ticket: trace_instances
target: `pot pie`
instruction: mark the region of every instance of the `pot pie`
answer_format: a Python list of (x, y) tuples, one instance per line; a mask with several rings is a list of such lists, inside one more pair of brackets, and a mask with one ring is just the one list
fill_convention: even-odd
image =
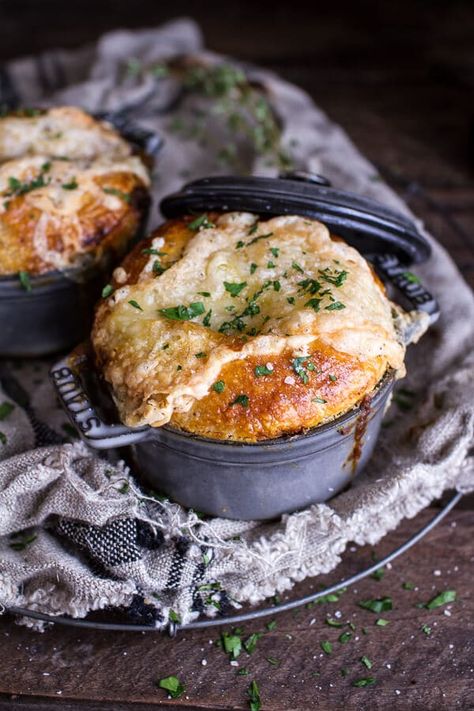
[(96, 311), (92, 340), (97, 366), (110, 387), (122, 421), (130, 426), (169, 424), (181, 430), (213, 439), (254, 442), (308, 430), (348, 411), (371, 393), (389, 369), (403, 375), (405, 350), (394, 324), (395, 305), (385, 295), (384, 287), (364, 258), (344, 241), (330, 234), (324, 223), (297, 216), (281, 216), (263, 221), (253, 214), (241, 212), (184, 217), (166, 222), (131, 252), (113, 273), (113, 281)]
[(151, 179), (142, 158), (133, 154), (132, 148), (111, 125), (95, 119), (80, 109), (72, 107), (59, 107), (46, 110), (24, 110), (0, 117), (0, 276), (26, 271), (31, 275), (83, 266), (98, 260), (109, 250), (121, 253), (140, 227), (149, 204), (148, 187)]

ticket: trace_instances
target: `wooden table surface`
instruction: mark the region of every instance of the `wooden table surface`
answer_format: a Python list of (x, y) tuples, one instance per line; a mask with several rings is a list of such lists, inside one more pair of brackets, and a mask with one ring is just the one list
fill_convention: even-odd
[[(276, 629), (267, 630), (264, 623), (245, 624), (245, 634), (264, 632), (252, 655), (241, 654), (238, 669), (216, 643), (221, 630), (182, 632), (173, 640), (156, 633), (143, 634), (82, 631), (57, 627), (40, 634), (14, 624), (8, 616), (1, 619), (0, 709), (116, 711), (154, 707), (185, 709), (248, 709), (247, 688), (254, 678), (259, 684), (263, 709), (275, 711), (312, 709), (444, 711), (474, 709), (474, 602), (472, 597), (474, 548), (472, 541), (474, 497), (466, 497), (428, 537), (396, 561), (380, 580), (369, 578), (349, 589), (338, 602), (278, 615)], [(317, 4), (310, 13), (300, 2), (224, 3), (194, 3), (177, 0), (170, 6), (139, 0), (130, 3), (84, 0), (79, 11), (64, 12), (64, 3), (3, 0), (0, 6), (0, 59), (57, 45), (76, 46), (113, 27), (153, 25), (180, 14), (193, 14), (204, 27), (208, 47), (271, 67), (304, 88), (341, 125), (450, 252), (469, 283), (474, 286), (474, 56), (472, 50), (474, 7), (467, 2), (409, 3), (359, 3)], [(290, 595), (306, 594), (322, 583), (335, 581), (371, 562), (372, 550), (353, 548), (333, 575), (299, 584)], [(379, 559), (420, 527), (438, 511), (434, 505), (385, 538), (375, 549)], [(358, 600), (391, 596), (394, 610), (382, 614), (390, 623), (383, 627), (375, 624), (378, 616), (357, 606)], [(415, 606), (447, 588), (457, 590), (457, 602), (431, 611)], [(175, 674), (186, 684), (185, 694), (172, 702), (155, 681)], [(327, 615), (355, 624), (352, 640), (343, 645), (337, 640), (342, 631), (323, 623)], [(375, 677), (376, 685), (356, 689), (353, 682), (364, 677)], [(326, 655), (319, 644), (332, 641), (332, 654)], [(359, 660), (364, 654), (374, 664), (369, 671)], [(236, 674), (241, 667), (249, 668), (249, 676)], [(425, 624), (432, 630), (428, 636), (422, 629)], [(407, 581), (416, 587), (403, 589)]]

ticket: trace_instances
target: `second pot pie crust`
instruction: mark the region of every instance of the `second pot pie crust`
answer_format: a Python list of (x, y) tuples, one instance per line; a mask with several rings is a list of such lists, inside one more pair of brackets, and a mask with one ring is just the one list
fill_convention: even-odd
[(121, 254), (140, 227), (149, 204), (148, 188), (150, 183), (149, 173), (141, 158), (132, 154), (132, 148), (111, 125), (95, 119), (76, 107), (58, 107), (52, 109), (11, 114), (0, 118), (0, 277), (24, 271), (32, 275), (84, 266), (99, 261), (108, 250)]

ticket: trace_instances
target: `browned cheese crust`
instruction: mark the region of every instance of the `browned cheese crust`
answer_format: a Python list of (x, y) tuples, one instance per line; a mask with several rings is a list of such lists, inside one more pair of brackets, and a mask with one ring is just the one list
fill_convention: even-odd
[[(249, 229), (250, 215), (244, 214), (244, 233), (262, 237), (249, 247), (247, 270), (254, 260), (266, 270), (268, 254), (275, 264), (283, 259), (299, 268), (282, 269), (285, 275), (261, 297), (259, 319), (267, 312), (273, 317), (253, 335), (250, 319), (243, 330), (222, 328), (222, 318), (214, 324), (214, 313), (225, 306), (229, 310), (240, 298), (239, 312), (256, 290), (247, 286), (247, 296), (208, 296), (217, 262), (202, 276), (201, 288), (192, 284), (186, 300), (176, 272), (176, 283), (170, 278), (163, 295), (152, 292), (163, 277), (184, 268), (184, 259), (197, 238), (212, 239), (212, 229), (189, 229), (196, 217), (168, 221), (134, 248), (114, 274), (114, 294), (98, 306), (92, 339), (99, 368), (110, 385), (123, 421), (131, 425), (171, 425), (191, 433), (212, 438), (253, 442), (307, 430), (349, 411), (374, 389), (388, 367), (403, 369), (403, 350), (396, 340), (388, 302), (380, 282), (358, 253), (338, 238), (324, 234), (324, 226), (304, 220), (309, 230), (321, 230), (321, 252), (327, 256), (335, 248), (337, 271), (324, 271), (326, 262), (315, 266), (297, 251), (298, 241), (294, 243), (294, 259), (285, 255), (285, 231), (295, 229), (306, 244), (314, 244), (301, 227), (301, 218), (279, 218), (258, 224), (258, 232)], [(206, 312), (186, 321), (163, 318), (158, 307), (198, 301), (205, 302)], [(363, 280), (364, 300), (373, 311), (364, 319), (352, 304), (355, 291), (324, 281), (324, 274), (338, 282), (349, 282), (352, 270)], [(294, 295), (293, 311), (278, 337), (282, 315), (271, 312), (283, 289)], [(300, 320), (311, 318), (315, 308), (306, 306), (312, 293), (301, 283), (319, 274), (319, 303), (316, 319), (301, 327)], [(208, 223), (224, 233), (233, 215), (207, 214)], [(221, 260), (233, 260), (234, 250), (241, 256), (239, 228), (231, 228), (231, 248)], [(339, 330), (332, 324), (344, 312), (346, 319)], [(318, 310), (344, 300), (345, 308)], [(196, 251), (196, 270), (200, 269), (197, 256), (205, 247)], [(355, 311), (352, 319), (348, 319), (350, 307)], [(176, 297), (167, 292), (176, 288)], [(356, 336), (345, 333), (352, 328)]]
[(63, 270), (101, 259), (102, 255), (110, 250), (123, 254), (124, 248), (135, 235), (148, 206), (149, 174), (141, 159), (133, 155), (130, 146), (109, 126), (72, 107), (63, 107), (37, 113), (8, 115), (0, 119), (0, 276), (24, 271), (35, 275), (58, 269)]

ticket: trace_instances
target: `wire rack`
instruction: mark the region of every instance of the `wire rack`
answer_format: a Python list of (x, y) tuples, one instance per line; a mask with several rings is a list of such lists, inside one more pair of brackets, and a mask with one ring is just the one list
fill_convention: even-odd
[(170, 621), (166, 627), (159, 627), (122, 622), (103, 622), (87, 619), (77, 619), (61, 616), (53, 616), (18, 607), (10, 607), (4, 611), (10, 614), (30, 618), (49, 623), (59, 624), (73, 627), (112, 631), (149, 632), (167, 632), (170, 636), (174, 636), (181, 630), (201, 629), (205, 628), (237, 624), (275, 615), (316, 601), (326, 595), (350, 586), (371, 574), (407, 551), (433, 529), (458, 503), (462, 497), (462, 493), (455, 493), (432, 519), (409, 538), (383, 558), (351, 576), (319, 591), (306, 596), (300, 597), (278, 604), (235, 615), (228, 615), (210, 619), (199, 620), (183, 625)]

